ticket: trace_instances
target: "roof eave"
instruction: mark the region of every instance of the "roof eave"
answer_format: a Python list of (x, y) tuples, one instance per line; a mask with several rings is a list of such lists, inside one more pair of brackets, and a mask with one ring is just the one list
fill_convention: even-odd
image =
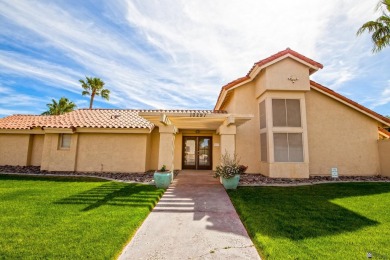
[(248, 76), (253, 79), (265, 68), (270, 66), (286, 58), (290, 58), (300, 63), (301, 63), (309, 68), (309, 73), (310, 75), (319, 70), (323, 68), (322, 64), (316, 63), (313, 64), (306, 61), (290, 53), (286, 53), (286, 54), (266, 63), (259, 66), (259, 63), (255, 63), (254, 67), (248, 72), (247, 76)]

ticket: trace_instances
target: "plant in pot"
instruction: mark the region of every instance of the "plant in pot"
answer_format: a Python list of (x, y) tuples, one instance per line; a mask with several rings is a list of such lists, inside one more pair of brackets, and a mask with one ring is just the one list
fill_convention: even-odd
[(244, 174), (248, 167), (243, 165), (240, 165), (236, 155), (232, 156), (226, 152), (225, 153), (225, 154), (221, 156), (221, 164), (216, 167), (216, 171), (214, 177), (216, 178), (220, 177), (221, 182), (225, 188), (226, 189), (236, 189), (238, 185), (241, 173), (242, 174)]
[(155, 171), (154, 176), (154, 181), (157, 188), (164, 188), (164, 189), (168, 188), (173, 179), (173, 173), (170, 171), (166, 170), (166, 166), (164, 164), (159, 170)]

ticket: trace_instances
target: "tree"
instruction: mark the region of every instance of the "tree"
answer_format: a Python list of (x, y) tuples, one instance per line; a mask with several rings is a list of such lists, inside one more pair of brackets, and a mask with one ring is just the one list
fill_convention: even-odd
[(390, 45), (390, 0), (381, 0), (378, 4), (376, 10), (382, 9), (382, 15), (374, 21), (369, 21), (363, 24), (359, 30), (357, 31), (357, 35), (360, 35), (367, 30), (370, 33), (372, 33), (371, 37), (374, 44), (372, 51), (375, 53), (380, 51), (386, 47)]
[(77, 107), (76, 104), (68, 100), (67, 98), (63, 97), (57, 102), (56, 100), (52, 99), (52, 103), (47, 104), (48, 110), (48, 111), (43, 112), (42, 115), (59, 115), (63, 114), (67, 112), (71, 112), (72, 111)]
[(86, 81), (79, 79), (80, 83), (82, 83), (82, 88), (85, 90), (81, 92), (83, 96), (86, 95), (90, 96), (90, 104), (89, 109), (92, 109), (93, 103), (95, 96), (100, 96), (108, 101), (109, 99), (110, 90), (102, 88), (104, 87), (105, 83), (99, 78), (86, 77)]

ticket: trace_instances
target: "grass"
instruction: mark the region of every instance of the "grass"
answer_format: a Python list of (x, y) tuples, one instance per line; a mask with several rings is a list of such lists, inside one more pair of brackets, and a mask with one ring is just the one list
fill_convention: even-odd
[(110, 259), (118, 256), (124, 246), (130, 239), (162, 195), (163, 190), (147, 185), (113, 182), (87, 178), (37, 177), (0, 175), (0, 259)]
[(390, 183), (339, 183), (292, 187), (240, 187), (235, 191), (229, 191), (229, 195), (255, 245), (263, 259), (367, 259), (367, 253), (371, 253), (373, 259), (390, 259)]

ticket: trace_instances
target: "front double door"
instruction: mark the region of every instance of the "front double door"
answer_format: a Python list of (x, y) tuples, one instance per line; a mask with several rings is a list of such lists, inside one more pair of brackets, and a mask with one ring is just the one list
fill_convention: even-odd
[(203, 136), (183, 136), (183, 162), (182, 169), (212, 170), (212, 138)]

